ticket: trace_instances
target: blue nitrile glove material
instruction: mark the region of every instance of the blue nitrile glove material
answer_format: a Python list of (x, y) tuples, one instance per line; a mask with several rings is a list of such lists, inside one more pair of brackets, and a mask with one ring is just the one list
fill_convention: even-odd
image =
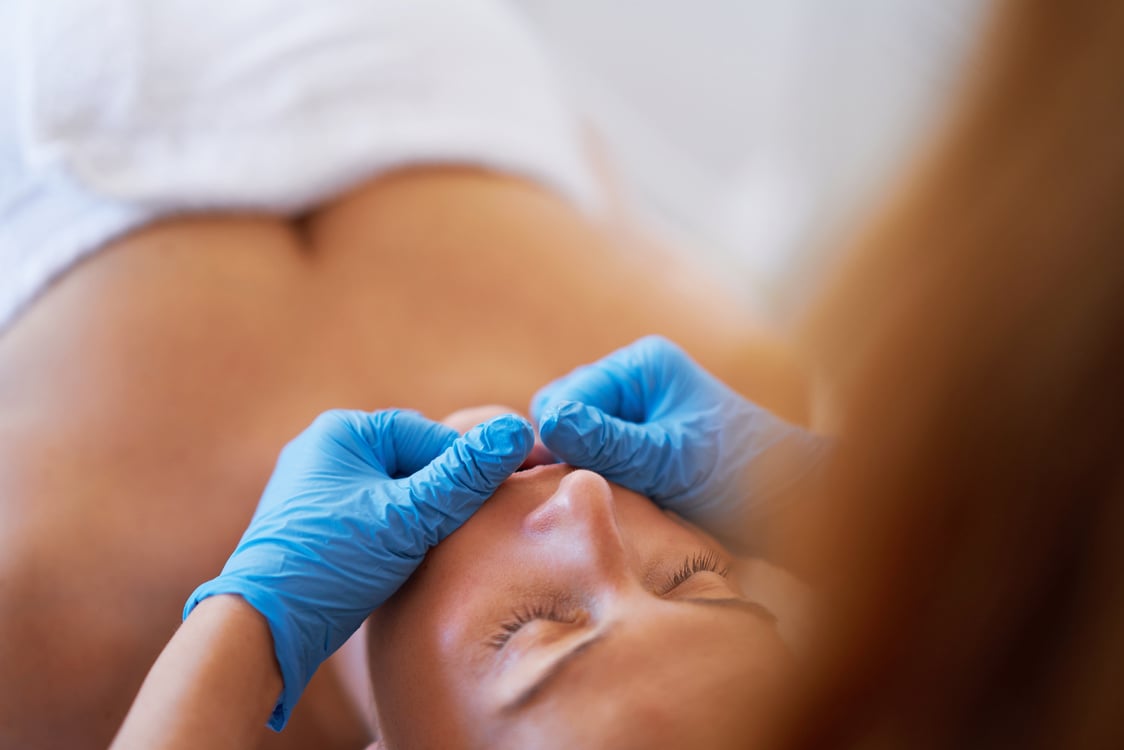
[[(822, 462), (833, 441), (786, 422), (740, 396), (692, 360), (683, 350), (662, 337), (649, 336), (556, 380), (537, 392), (530, 407), (544, 445), (563, 462), (600, 473), (606, 478), (639, 493), (726, 539), (731, 539), (731, 524), (745, 516), (747, 507), (765, 508), (770, 502)], [(783, 458), (785, 467), (797, 467), (786, 477), (766, 470), (766, 460)]]
[(219, 576), (199, 587), (186, 602), (184, 617), (204, 598), (220, 594), (239, 594), (268, 619), (284, 686), (269, 725), (280, 730), (317, 667), (354, 633), (367, 616), (403, 584), (431, 548), (461, 525), (522, 463), (533, 446), (534, 434), (529, 422), (514, 415), (499, 416), (460, 437), (456, 431), (412, 412), (394, 410), (371, 413), (339, 410), (324, 413), (284, 449), (247, 530)]

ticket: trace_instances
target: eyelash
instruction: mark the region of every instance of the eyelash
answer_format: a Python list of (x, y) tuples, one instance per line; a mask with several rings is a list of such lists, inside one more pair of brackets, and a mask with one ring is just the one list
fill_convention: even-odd
[(489, 644), (498, 650), (502, 648), (519, 630), (527, 624), (536, 620), (545, 620), (566, 623), (575, 623), (579, 618), (574, 613), (563, 608), (561, 600), (550, 600), (516, 610), (512, 614), (512, 618), (501, 625), (500, 630), (491, 637)]
[[(497, 650), (502, 649), (513, 636), (523, 627), (531, 622), (538, 620), (575, 624), (580, 618), (573, 609), (565, 607), (560, 600), (555, 599), (537, 603), (514, 611), (510, 620), (501, 624), (500, 629), (490, 638), (488, 643)], [(713, 572), (725, 578), (729, 571), (717, 554), (709, 550), (704, 550), (687, 557), (682, 564), (668, 579), (659, 592), (661, 596), (666, 595), (697, 573), (704, 572)]]
[(722, 564), (721, 558), (713, 551), (705, 550), (688, 557), (681, 566), (668, 580), (660, 592), (661, 596), (669, 593), (696, 574), (702, 572), (711, 572), (716, 573), (724, 578), (728, 576), (729, 571), (728, 566)]

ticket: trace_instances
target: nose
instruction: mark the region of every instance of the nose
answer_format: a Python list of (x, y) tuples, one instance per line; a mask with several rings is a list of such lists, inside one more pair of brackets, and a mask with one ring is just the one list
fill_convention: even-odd
[(601, 576), (620, 576), (626, 572), (626, 549), (617, 520), (612, 490), (608, 482), (598, 474), (583, 470), (576, 470), (564, 476), (553, 494), (524, 518), (523, 527), (525, 533), (550, 546), (553, 555), (559, 557), (559, 563), (567, 562), (577, 564), (598, 572)]

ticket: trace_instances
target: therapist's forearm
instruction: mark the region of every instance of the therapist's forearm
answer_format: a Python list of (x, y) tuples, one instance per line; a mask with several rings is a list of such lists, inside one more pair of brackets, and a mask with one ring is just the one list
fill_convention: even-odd
[(238, 596), (216, 596), (202, 601), (185, 621), (153, 665), (110, 750), (192, 748), (243, 748), (252, 746), (273, 709), (283, 684), (275, 658), (271, 633), (264, 617)]

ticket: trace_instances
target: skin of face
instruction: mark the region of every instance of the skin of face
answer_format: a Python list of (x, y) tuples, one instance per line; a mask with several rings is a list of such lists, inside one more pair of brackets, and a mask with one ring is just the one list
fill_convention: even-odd
[(744, 597), (727, 553), (709, 536), (639, 495), (612, 484), (595, 473), (553, 463), (515, 473), (471, 519), (430, 553), (415, 574), (368, 622), (369, 663), (382, 745), (391, 748), (706, 747), (739, 746), (752, 742), (774, 708), (792, 660), (768, 611)]

